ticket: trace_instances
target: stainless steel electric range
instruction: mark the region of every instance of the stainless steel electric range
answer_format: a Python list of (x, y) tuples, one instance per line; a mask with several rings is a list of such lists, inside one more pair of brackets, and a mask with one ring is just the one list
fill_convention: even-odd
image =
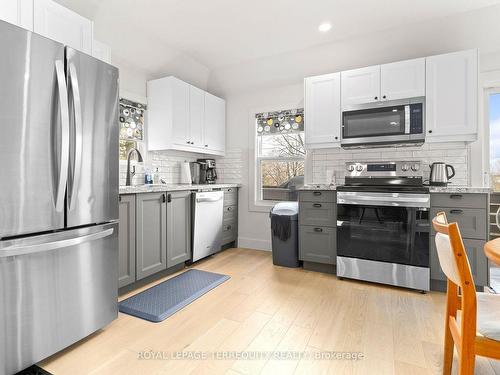
[(347, 174), (344, 185), (337, 188), (337, 276), (374, 282), (428, 291), (430, 287), (429, 248), (430, 223), (429, 218), (430, 197), (428, 187), (423, 185), (423, 177), (420, 162), (393, 161), (395, 162), (368, 162), (346, 163)]

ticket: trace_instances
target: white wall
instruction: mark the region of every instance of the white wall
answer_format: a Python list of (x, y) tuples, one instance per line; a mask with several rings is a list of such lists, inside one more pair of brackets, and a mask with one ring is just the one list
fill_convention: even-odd
[[(210, 75), (209, 90), (227, 96), (227, 149), (241, 150), (242, 167), (240, 173), (243, 186), (240, 192), (239, 213), (239, 246), (270, 250), (270, 225), (267, 213), (251, 211), (249, 203), (249, 174), (254, 172), (249, 170), (249, 146), (249, 134), (253, 134), (253, 123), (249, 123), (249, 113), (256, 109), (273, 107), (277, 110), (284, 109), (283, 104), (297, 103), (297, 107), (303, 106), (303, 77), (389, 62), (471, 48), (480, 47), (481, 71), (500, 70), (500, 45), (497, 40), (500, 33), (500, 5), (476, 11), (456, 15), (443, 19), (437, 19), (399, 29), (393, 29), (296, 52), (278, 55), (216, 70)], [(456, 162), (461, 170), (459, 176), (461, 182), (472, 180), (475, 185), (483, 183), (481, 173), (477, 173), (483, 163), (481, 140), (471, 145), (456, 143), (450, 146), (436, 145), (426, 145), (421, 149), (409, 151), (411, 159), (422, 159), (425, 163), (435, 157)], [(339, 151), (327, 150), (316, 153), (317, 157), (316, 170), (339, 167), (333, 161)], [(359, 152), (355, 154), (342, 153), (352, 158), (362, 156)], [(316, 183), (323, 178), (321, 172), (316, 172)], [(327, 162), (331, 157), (332, 163)]]

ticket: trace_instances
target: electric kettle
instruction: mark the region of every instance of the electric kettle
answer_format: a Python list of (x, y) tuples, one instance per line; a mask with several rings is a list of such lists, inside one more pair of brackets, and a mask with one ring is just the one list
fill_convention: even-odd
[(454, 167), (443, 162), (434, 162), (430, 167), (431, 169), (429, 181), (430, 185), (435, 186), (446, 186), (451, 178), (455, 175), (455, 171)]

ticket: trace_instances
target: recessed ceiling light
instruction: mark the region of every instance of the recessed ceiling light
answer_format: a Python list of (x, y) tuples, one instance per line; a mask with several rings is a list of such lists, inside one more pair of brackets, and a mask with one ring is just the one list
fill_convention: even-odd
[(332, 26), (330, 23), (326, 22), (321, 24), (320, 24), (318, 28), (319, 31), (322, 32), (326, 32), (330, 30)]

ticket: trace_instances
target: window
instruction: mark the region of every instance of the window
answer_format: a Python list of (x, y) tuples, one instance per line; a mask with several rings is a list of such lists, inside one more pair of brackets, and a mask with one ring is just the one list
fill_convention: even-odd
[(119, 150), (120, 160), (126, 160), (128, 153), (132, 148), (136, 148), (140, 145), (142, 145), (144, 128), (144, 112), (147, 108), (144, 104), (133, 102), (129, 100), (121, 98), (120, 101), (120, 115), (119, 119), (120, 123), (120, 135)]
[(261, 201), (290, 201), (297, 200), (298, 196), (297, 189), (304, 184), (304, 169), (305, 159), (304, 136), (304, 121), (303, 108), (290, 110), (262, 113), (257, 114), (255, 120), (257, 138), (256, 153), (257, 199)]

